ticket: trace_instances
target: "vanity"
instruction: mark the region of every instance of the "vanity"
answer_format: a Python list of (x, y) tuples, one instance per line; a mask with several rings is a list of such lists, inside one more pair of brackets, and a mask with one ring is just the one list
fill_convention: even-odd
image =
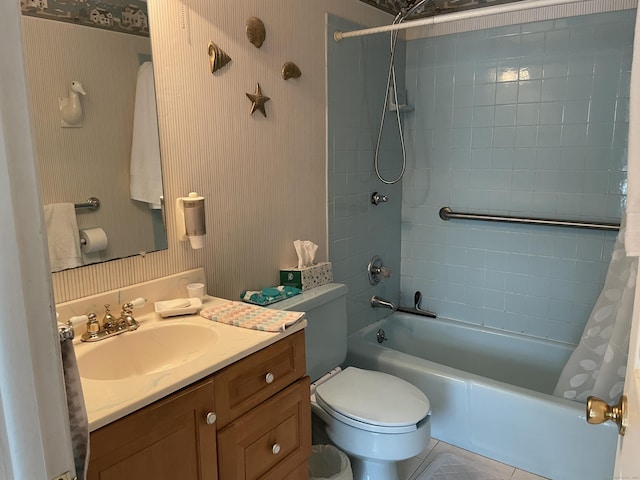
[[(308, 479), (307, 461), (311, 451), (311, 417), (309, 395), (309, 379), (305, 376), (304, 319), (282, 332), (272, 333), (236, 327), (206, 320), (198, 315), (162, 318), (153, 311), (153, 299), (178, 298), (167, 294), (172, 291), (179, 292), (188, 283), (204, 280), (204, 273), (198, 269), (184, 273), (57, 306), (60, 319), (93, 311), (100, 317), (106, 304), (115, 305), (139, 296), (148, 298), (147, 306), (135, 313), (140, 329), (93, 343), (76, 342), (75, 347), (89, 421), (91, 450), (88, 476), (89, 480), (166, 479), (196, 480), (279, 479)], [(206, 297), (203, 308), (224, 300)]]

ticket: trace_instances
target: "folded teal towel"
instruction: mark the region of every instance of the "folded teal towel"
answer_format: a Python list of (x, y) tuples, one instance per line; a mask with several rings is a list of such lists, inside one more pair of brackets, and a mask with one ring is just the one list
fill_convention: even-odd
[(266, 288), (260, 291), (243, 291), (240, 298), (245, 302), (263, 306), (287, 299), (301, 293), (302, 290), (294, 287), (279, 285), (281, 286)]

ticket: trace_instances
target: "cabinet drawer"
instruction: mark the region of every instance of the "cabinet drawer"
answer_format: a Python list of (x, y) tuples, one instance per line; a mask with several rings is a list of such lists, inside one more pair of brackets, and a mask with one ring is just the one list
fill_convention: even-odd
[(305, 356), (304, 331), (300, 331), (231, 365), (215, 375), (215, 390), (217, 421), (218, 429), (223, 427), (298, 379), (304, 376), (306, 371)]
[(220, 480), (281, 480), (285, 478), (301, 478), (300, 466), (307, 461), (311, 451), (311, 418), (309, 394), (309, 378), (305, 377), (283, 391), (228, 425), (218, 433), (218, 460)]

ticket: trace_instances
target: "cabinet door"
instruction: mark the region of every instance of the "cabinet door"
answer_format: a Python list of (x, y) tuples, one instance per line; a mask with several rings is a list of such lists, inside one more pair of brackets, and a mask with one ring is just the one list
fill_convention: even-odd
[(220, 480), (276, 480), (305, 478), (306, 464), (311, 451), (311, 418), (309, 392), (309, 378), (305, 377), (231, 423), (225, 428), (218, 432), (218, 455)]
[(213, 380), (209, 379), (185, 389), (129, 415), (92, 433), (90, 439), (90, 456), (88, 480), (139, 480), (143, 479), (164, 480), (217, 480), (216, 437), (216, 425), (207, 423), (207, 414), (214, 411), (214, 396)]

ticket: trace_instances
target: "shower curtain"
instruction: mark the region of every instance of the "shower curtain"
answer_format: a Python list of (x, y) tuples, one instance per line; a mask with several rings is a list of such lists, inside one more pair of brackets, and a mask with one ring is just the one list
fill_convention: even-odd
[(587, 323), (581, 340), (564, 368), (554, 391), (555, 395), (584, 402), (589, 395), (595, 395), (610, 403), (618, 402), (623, 390), (627, 360), (638, 264), (640, 253), (640, 137), (637, 133), (640, 125), (640, 8), (636, 12), (636, 20), (630, 88), (630, 98), (627, 173), (626, 209), (615, 245), (604, 286)]
[(625, 248), (626, 213), (614, 246), (611, 260), (603, 289), (592, 311), (580, 341), (564, 368), (554, 391), (554, 395), (577, 401), (586, 401), (588, 396), (594, 395), (610, 403), (618, 401), (623, 390), (626, 368), (638, 262), (637, 257), (628, 257)]

